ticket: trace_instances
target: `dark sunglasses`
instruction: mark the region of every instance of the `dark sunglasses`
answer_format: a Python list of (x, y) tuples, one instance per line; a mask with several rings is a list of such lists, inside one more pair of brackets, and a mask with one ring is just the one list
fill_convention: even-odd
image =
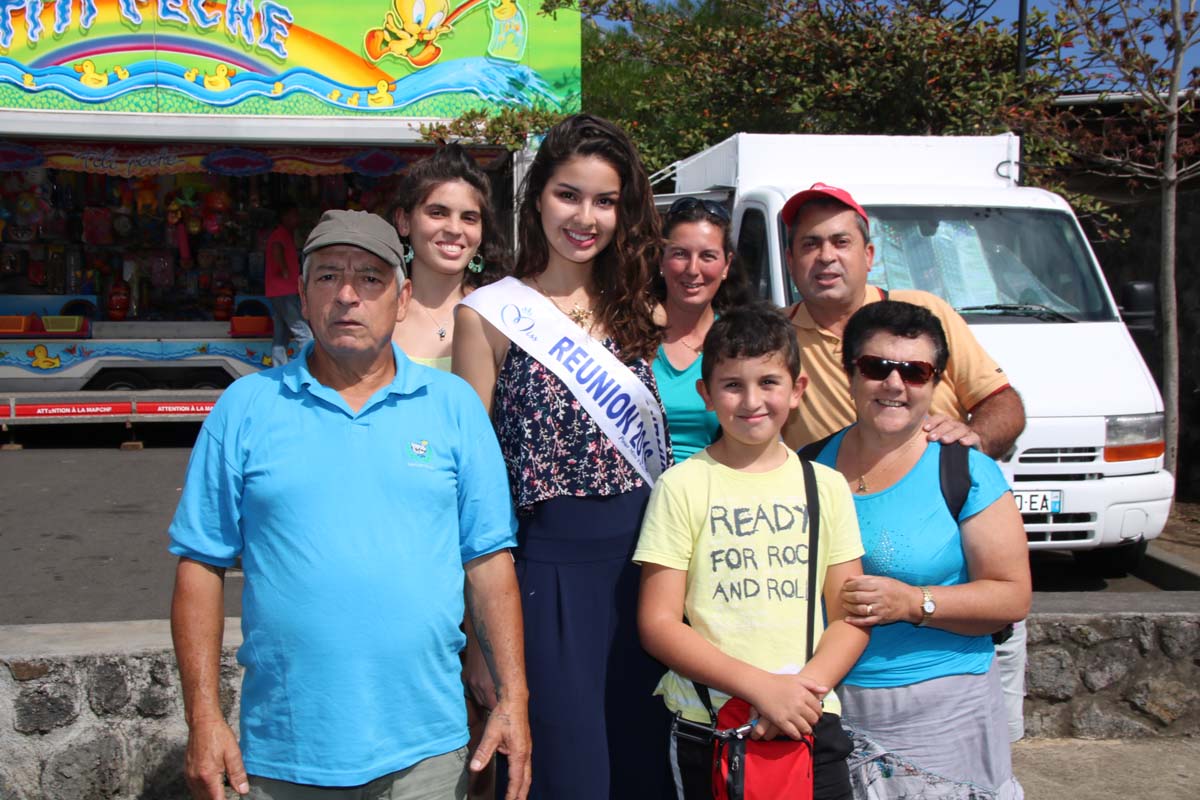
[(923, 361), (913, 361), (893, 360), (871, 355), (862, 355), (853, 362), (855, 366), (865, 378), (876, 381), (885, 381), (893, 371), (899, 371), (901, 380), (906, 384), (914, 386), (926, 385), (937, 373), (937, 369), (931, 364)]
[(729, 211), (722, 205), (714, 201), (693, 197), (681, 197), (673, 202), (667, 211), (667, 216), (672, 216), (676, 214), (688, 213), (698, 208), (726, 223), (730, 221)]

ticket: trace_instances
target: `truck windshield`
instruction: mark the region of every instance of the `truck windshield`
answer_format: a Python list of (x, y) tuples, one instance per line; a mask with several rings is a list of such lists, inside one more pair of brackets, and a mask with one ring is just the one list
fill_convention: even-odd
[(1113, 320), (1117, 318), (1074, 220), (1066, 213), (1048, 210), (975, 207), (944, 207), (880, 206), (868, 208), (876, 256), (867, 282), (889, 289), (922, 289), (946, 299), (965, 316), (979, 321), (983, 318), (1061, 322)]

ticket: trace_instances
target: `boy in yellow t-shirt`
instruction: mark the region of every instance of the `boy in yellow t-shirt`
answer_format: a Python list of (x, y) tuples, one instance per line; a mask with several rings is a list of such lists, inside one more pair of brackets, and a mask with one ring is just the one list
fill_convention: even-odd
[[(643, 566), (638, 624), (644, 648), (670, 668), (656, 689), (671, 711), (696, 722), (711, 722), (691, 682), (708, 685), (715, 709), (732, 695), (751, 703), (758, 717), (752, 738), (792, 737), (814, 732), (814, 787), (816, 800), (851, 798), (846, 760), (851, 744), (840, 728), (838, 700), (831, 690), (853, 665), (867, 644), (868, 632), (845, 623), (839, 593), (845, 580), (861, 575), (862, 548), (853, 502), (846, 482), (833, 470), (814, 464), (819, 494), (818, 587), (808, 587), (809, 524), (801, 461), (780, 441), (780, 430), (804, 391), (796, 336), (788, 320), (772, 306), (757, 304), (725, 313), (712, 326), (703, 345), (702, 377), (696, 388), (721, 424), (721, 436), (708, 449), (666, 471), (653, 490), (634, 557)], [(711, 748), (675, 739), (670, 755), (681, 799), (711, 799)], [(804, 663), (809, 591), (824, 599), (828, 623), (822, 632), (823, 614), (817, 608), (814, 656)]]

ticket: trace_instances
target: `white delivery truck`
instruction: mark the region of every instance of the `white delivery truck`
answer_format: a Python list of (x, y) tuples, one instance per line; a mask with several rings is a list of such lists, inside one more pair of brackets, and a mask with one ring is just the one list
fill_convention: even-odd
[[(1013, 134), (984, 137), (905, 137), (738, 134), (663, 171), (660, 177), (675, 177), (676, 193), (657, 198), (661, 206), (686, 193), (729, 203), (740, 260), (760, 294), (783, 306), (801, 299), (785, 268), (786, 234), (779, 213), (789, 196), (820, 181), (847, 189), (868, 212), (876, 255), (868, 283), (888, 289), (920, 289), (942, 296), (963, 315), (982, 344), (1004, 368), (1026, 404), (1027, 428), (1000, 463), (1022, 513), (1030, 549), (1067, 549), (1104, 567), (1132, 568), (1167, 521), (1175, 484), (1163, 467), (1163, 406), (1161, 395), (1129, 333), (1085, 237), (1067, 201), (1051, 192), (1019, 185), (1020, 140)], [(1153, 307), (1152, 292), (1141, 292), (1140, 312)]]

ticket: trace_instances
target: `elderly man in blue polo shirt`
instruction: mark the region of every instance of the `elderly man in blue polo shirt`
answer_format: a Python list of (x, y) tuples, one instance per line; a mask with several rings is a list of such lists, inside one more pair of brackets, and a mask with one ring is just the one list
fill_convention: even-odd
[[(463, 798), (467, 782), (467, 728), (459, 659), (465, 599), (501, 695), (469, 768), (480, 770), (500, 748), (520, 776), (510, 788), (509, 799), (526, 795), (530, 749), (520, 604), (510, 549), (516, 534), (504, 464), (487, 414), (469, 386), (453, 375), (413, 364), (390, 340), (394, 324), (404, 317), (411, 289), (404, 276), (400, 242), (391, 224), (367, 212), (329, 211), (312, 231), (305, 246), (300, 302), (315, 339), (290, 364), (242, 378), (225, 391), (199, 434), (170, 534), (170, 551), (179, 557), (171, 622), (189, 726), (186, 775), (194, 797), (224, 799), (223, 778), (239, 793), (272, 800), (375, 798)], [(244, 575), (240, 743), (222, 717), (218, 696), (224, 572), (240, 558)]]

